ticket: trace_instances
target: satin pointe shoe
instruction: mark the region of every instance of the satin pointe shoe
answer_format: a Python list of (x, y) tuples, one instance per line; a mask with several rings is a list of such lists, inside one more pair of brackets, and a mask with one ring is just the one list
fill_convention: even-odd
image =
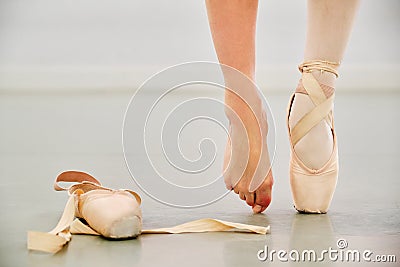
[[(68, 190), (69, 194), (74, 197), (75, 207), (75, 217), (83, 219), (90, 227), (103, 236), (107, 238), (114, 239), (131, 238), (140, 235), (142, 224), (142, 216), (140, 206), (141, 200), (138, 194), (129, 190), (115, 190), (107, 188), (101, 186), (100, 182), (88, 174), (82, 172), (72, 171), (68, 171), (60, 174), (57, 178), (54, 187), (56, 191), (64, 190)], [(66, 189), (59, 186), (59, 182), (78, 182), (78, 184), (72, 185), (70, 188)]]
[[(290, 98), (287, 114), (287, 123), (290, 142), (290, 166), (289, 166), (291, 190), (295, 209), (302, 213), (327, 213), (336, 187), (338, 176), (338, 157), (337, 140), (334, 128), (333, 115), (333, 111), (334, 91), (328, 98), (322, 87), (322, 86), (315, 78), (311, 72), (317, 70), (322, 72), (326, 71), (332, 73), (338, 78), (338, 72), (332, 67), (340, 64), (337, 63), (319, 60), (314, 60), (300, 64), (299, 69), (303, 74), (298, 89)], [(322, 121), (325, 121), (332, 133), (333, 143), (333, 148), (329, 159), (320, 169), (314, 169), (307, 166), (299, 158), (294, 148), (297, 143), (312, 129)], [(302, 93), (308, 95), (314, 105), (314, 107), (299, 120), (293, 127), (289, 127), (289, 120), (294, 99), (298, 93), (299, 87)]]
[[(56, 227), (49, 232), (28, 231), (27, 242), (28, 250), (56, 253), (62, 249), (71, 239), (73, 234), (100, 235), (108, 239), (116, 240), (136, 237), (141, 234), (170, 234), (189, 233), (212, 232), (243, 232), (261, 234), (266, 234), (270, 232), (270, 227), (243, 224), (230, 222), (208, 218), (192, 221), (172, 227), (149, 229), (142, 229), (141, 199), (137, 193), (125, 189), (115, 190), (107, 188), (101, 186), (100, 182), (90, 175), (82, 172), (74, 171), (68, 171), (62, 173), (58, 176), (54, 185), (55, 190), (60, 191), (68, 191), (70, 196), (64, 209), (64, 211)], [(68, 188), (64, 188), (59, 185), (63, 182), (75, 183)]]
[[(87, 173), (75, 171), (68, 171), (60, 174), (55, 181), (54, 188), (57, 191), (68, 191), (69, 198), (57, 226), (49, 232), (44, 232), (28, 231), (27, 245), (29, 250), (33, 250), (54, 253), (58, 252), (65, 245), (71, 240), (72, 234), (83, 234), (100, 235), (109, 239), (122, 239), (133, 238), (141, 234), (142, 228), (141, 197), (136, 193), (129, 190), (115, 190), (100, 186), (100, 182)], [(64, 188), (59, 185), (64, 182), (74, 184), (68, 188)]]

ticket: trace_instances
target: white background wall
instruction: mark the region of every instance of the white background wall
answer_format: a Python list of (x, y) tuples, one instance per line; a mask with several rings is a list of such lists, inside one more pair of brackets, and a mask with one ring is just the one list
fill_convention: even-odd
[[(9, 92), (21, 90), (38, 91), (131, 90), (137, 87), (149, 76), (165, 67), (184, 62), (197, 60), (216, 61), (207, 19), (204, 1), (172, 0), (167, 1), (95, 0), (68, 1), (64, 0), (0, 0), (0, 91)], [(398, 90), (400, 82), (400, 22), (400, 0), (363, 0), (341, 71), (340, 87), (344, 90)], [(284, 0), (261, 0), (259, 11), (257, 49), (257, 78), (261, 87), (265, 90), (291, 90), (298, 78), (296, 67), (301, 61), (305, 37), (305, 21), (306, 1)]]

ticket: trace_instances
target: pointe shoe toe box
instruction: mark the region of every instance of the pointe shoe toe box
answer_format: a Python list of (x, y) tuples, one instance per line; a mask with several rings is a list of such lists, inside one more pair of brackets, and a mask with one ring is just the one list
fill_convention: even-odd
[(291, 165), (290, 181), (295, 209), (302, 213), (325, 213), (328, 211), (336, 186), (338, 174), (338, 168), (336, 164), (327, 171), (317, 172), (319, 171), (309, 172), (303, 170), (305, 169), (300, 169), (296, 163), (292, 162)]
[(95, 230), (105, 237), (115, 239), (135, 237), (140, 234), (142, 226), (142, 219), (140, 205), (135, 197), (128, 192), (121, 190), (117, 191), (99, 190), (94, 190), (81, 195), (78, 206), (79, 216), (86, 220), (87, 223)]

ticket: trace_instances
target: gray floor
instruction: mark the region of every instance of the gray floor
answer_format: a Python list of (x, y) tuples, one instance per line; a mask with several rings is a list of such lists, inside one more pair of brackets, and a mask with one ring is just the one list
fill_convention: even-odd
[[(0, 234), (0, 266), (190, 266), (251, 266), (296, 265), (301, 263), (273, 261), (260, 262), (257, 258), (257, 252), (267, 246), (271, 250), (313, 249), (319, 252), (330, 247), (336, 249), (337, 239), (344, 238), (348, 243), (348, 249), (363, 251), (369, 248), (374, 254), (396, 255), (397, 263), (381, 263), (381, 266), (398, 266), (400, 261), (400, 198), (398, 193), (400, 182), (397, 168), (400, 164), (399, 128), (400, 115), (398, 108), (400, 93), (371, 94), (338, 94), (336, 104), (336, 125), (340, 146), (340, 159), (341, 167), (338, 187), (329, 213), (325, 215), (300, 215), (293, 210), (288, 180), (288, 144), (284, 120), (288, 95), (270, 95), (269, 101), (275, 116), (277, 133), (277, 152), (274, 170), (276, 180), (272, 204), (265, 214), (255, 215), (233, 194), (212, 205), (195, 209), (181, 209), (165, 206), (144, 195), (132, 181), (124, 162), (121, 145), (121, 128), (124, 111), (131, 95), (127, 94), (47, 95), (43, 94), (31, 95), (15, 93), (11, 95), (0, 94), (0, 208), (2, 212)], [(134, 240), (114, 242), (91, 236), (74, 236), (69, 246), (56, 255), (28, 252), (26, 248), (26, 232), (30, 230), (47, 231), (54, 227), (61, 213), (67, 197), (65, 193), (52, 191), (53, 178), (61, 171), (70, 169), (84, 170), (100, 178), (105, 185), (112, 187), (133, 188), (143, 196), (144, 227), (170, 226), (197, 218), (210, 217), (240, 222), (271, 226), (271, 234), (261, 235), (230, 233), (214, 233), (171, 235), (146, 235)], [(344, 263), (325, 260), (324, 265), (335, 266)], [(378, 263), (364, 263), (350, 265), (376, 266)], [(304, 266), (313, 265), (308, 261)]]

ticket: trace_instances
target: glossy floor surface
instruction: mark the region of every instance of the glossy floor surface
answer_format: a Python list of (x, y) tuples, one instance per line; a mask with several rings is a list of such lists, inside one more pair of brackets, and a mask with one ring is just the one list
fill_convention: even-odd
[[(292, 206), (288, 177), (289, 150), (285, 125), (285, 112), (289, 94), (271, 94), (268, 98), (275, 117), (277, 150), (274, 165), (275, 184), (272, 204), (264, 214), (253, 215), (250, 209), (232, 193), (216, 203), (195, 209), (182, 209), (166, 206), (155, 201), (142, 192), (131, 179), (124, 161), (121, 143), (121, 127), (125, 110), (131, 96), (125, 93), (107, 94), (14, 94), (0, 94), (0, 211), (0, 266), (97, 266), (289, 266), (322, 264), (326, 266), (352, 265), (361, 266), (400, 266), (400, 181), (398, 171), (400, 164), (399, 113), (400, 93), (366, 94), (338, 93), (335, 106), (336, 127), (340, 146), (340, 178), (330, 211), (325, 215), (307, 215), (297, 214)], [(166, 235), (146, 235), (133, 240), (115, 242), (92, 236), (74, 236), (68, 246), (55, 255), (31, 252), (26, 249), (26, 234), (28, 230), (47, 231), (54, 227), (63, 209), (67, 196), (65, 192), (53, 192), (52, 182), (59, 172), (71, 169), (84, 170), (101, 179), (104, 185), (115, 188), (133, 188), (143, 197), (144, 228), (170, 226), (200, 218), (209, 217), (238, 222), (271, 226), (271, 234), (265, 235), (234, 233), (213, 233)], [(358, 250), (362, 254), (366, 249), (371, 251), (370, 258), (374, 260), (376, 255), (395, 255), (397, 263), (347, 263), (340, 260), (330, 260), (328, 254), (323, 262), (282, 262), (275, 254), (273, 259), (259, 260), (257, 254), (266, 247), (270, 250), (300, 251), (314, 250), (319, 254), (325, 249)], [(337, 243), (340, 238), (347, 242), (347, 249), (338, 249)]]

